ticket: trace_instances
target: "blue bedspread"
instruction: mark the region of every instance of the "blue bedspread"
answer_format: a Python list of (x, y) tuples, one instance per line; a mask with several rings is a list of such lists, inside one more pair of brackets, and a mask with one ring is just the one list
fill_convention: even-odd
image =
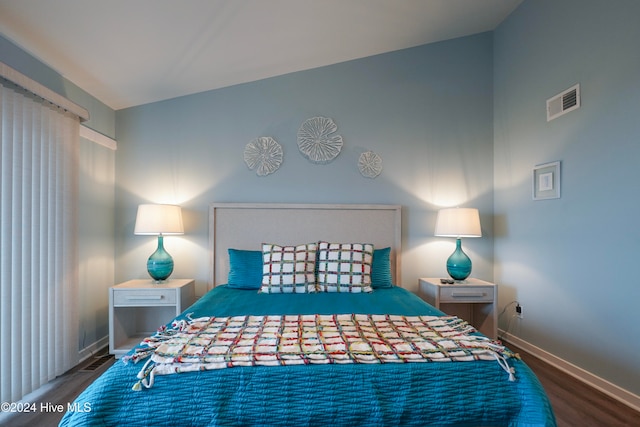
[[(77, 398), (75, 408), (91, 408), (85, 412), (68, 412), (61, 422), (62, 426), (296, 426), (555, 426), (555, 420), (547, 396), (532, 371), (521, 360), (509, 359), (509, 364), (516, 368), (516, 381), (508, 382), (508, 374), (494, 361), (353, 365), (318, 365), (263, 367), (244, 367), (160, 376), (151, 389), (131, 390), (142, 364), (117, 362)], [(283, 314), (333, 314), (340, 313), (423, 315), (443, 314), (403, 288), (378, 289), (371, 294), (265, 294), (219, 286), (205, 295), (183, 314), (191, 313), (195, 316), (215, 316)]]

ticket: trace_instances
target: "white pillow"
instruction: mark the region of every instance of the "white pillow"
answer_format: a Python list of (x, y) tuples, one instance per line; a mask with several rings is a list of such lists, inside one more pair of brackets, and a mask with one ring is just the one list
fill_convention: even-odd
[(353, 293), (364, 292), (372, 292), (371, 283), (371, 267), (374, 248), (372, 244), (354, 243), (338, 243), (318, 242), (318, 290), (322, 292), (349, 292)]
[(317, 245), (316, 243), (312, 243), (294, 246), (283, 246), (266, 243), (262, 245), (263, 263), (263, 271), (262, 284), (260, 292), (265, 293), (299, 293), (316, 292), (316, 278), (315, 274)]

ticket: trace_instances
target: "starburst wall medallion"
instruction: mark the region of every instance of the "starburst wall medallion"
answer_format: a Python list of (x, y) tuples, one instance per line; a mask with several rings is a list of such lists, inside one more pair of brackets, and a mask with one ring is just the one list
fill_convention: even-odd
[(254, 170), (258, 176), (265, 176), (277, 171), (283, 160), (283, 150), (280, 144), (270, 137), (260, 137), (255, 139), (245, 146), (244, 155), (244, 160), (249, 169)]
[(339, 155), (343, 145), (343, 140), (341, 135), (333, 135), (337, 130), (337, 126), (332, 119), (323, 117), (313, 117), (303, 122), (297, 134), (299, 151), (313, 163), (322, 164), (329, 163)]

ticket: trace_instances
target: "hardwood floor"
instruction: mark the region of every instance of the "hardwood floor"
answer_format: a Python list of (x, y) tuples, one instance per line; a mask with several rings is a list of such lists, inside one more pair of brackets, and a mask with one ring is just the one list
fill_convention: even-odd
[[(100, 359), (106, 354), (99, 354), (95, 357), (88, 360), (59, 377), (47, 386), (50, 390), (45, 393), (35, 401), (36, 412), (32, 413), (27, 413), (17, 414), (6, 420), (0, 421), (0, 425), (4, 426), (19, 427), (53, 427), (57, 426), (64, 415), (68, 404), (73, 401), (82, 391), (115, 362), (115, 358), (112, 355), (108, 360)], [(94, 370), (84, 370), (91, 364), (98, 361), (103, 363)], [(51, 408), (49, 412), (40, 410), (42, 404), (46, 408)], [(64, 411), (58, 411), (56, 405), (62, 405)]]
[[(599, 427), (640, 426), (640, 413), (577, 380), (509, 343), (508, 348), (520, 353), (521, 357), (538, 376), (549, 397), (553, 407), (559, 427)], [(86, 371), (78, 367), (55, 380), (53, 388), (38, 400), (37, 407), (43, 402), (56, 405), (60, 404), (65, 407), (98, 376), (114, 363), (115, 359), (112, 358), (94, 371)], [(45, 413), (38, 411), (32, 414), (21, 414), (5, 421), (0, 424), (15, 427), (56, 427), (64, 414), (55, 412)], [(85, 361), (82, 367), (90, 363)]]
[(508, 342), (507, 346), (512, 350), (518, 352), (527, 365), (532, 369), (539, 379), (548, 395), (555, 413), (558, 427), (606, 427), (629, 426), (640, 426), (640, 413), (599, 391), (585, 384), (560, 370), (533, 356)]

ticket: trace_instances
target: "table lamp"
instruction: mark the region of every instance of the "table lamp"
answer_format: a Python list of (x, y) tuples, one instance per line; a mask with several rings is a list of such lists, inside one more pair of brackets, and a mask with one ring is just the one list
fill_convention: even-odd
[(160, 283), (167, 279), (171, 274), (174, 267), (174, 263), (172, 258), (165, 250), (163, 244), (163, 235), (177, 235), (184, 234), (184, 231), (180, 206), (164, 204), (141, 204), (138, 207), (134, 232), (137, 235), (158, 235), (158, 246), (156, 250), (149, 258), (147, 262), (147, 271), (156, 283)]
[(481, 237), (481, 229), (478, 209), (470, 208), (447, 208), (439, 211), (437, 217), (435, 231), (434, 235), (444, 237), (456, 237), (456, 248), (452, 255), (447, 259), (447, 270), (452, 279), (459, 281), (465, 280), (470, 275), (472, 268), (472, 263), (470, 259), (463, 251), (461, 247), (461, 237)]

